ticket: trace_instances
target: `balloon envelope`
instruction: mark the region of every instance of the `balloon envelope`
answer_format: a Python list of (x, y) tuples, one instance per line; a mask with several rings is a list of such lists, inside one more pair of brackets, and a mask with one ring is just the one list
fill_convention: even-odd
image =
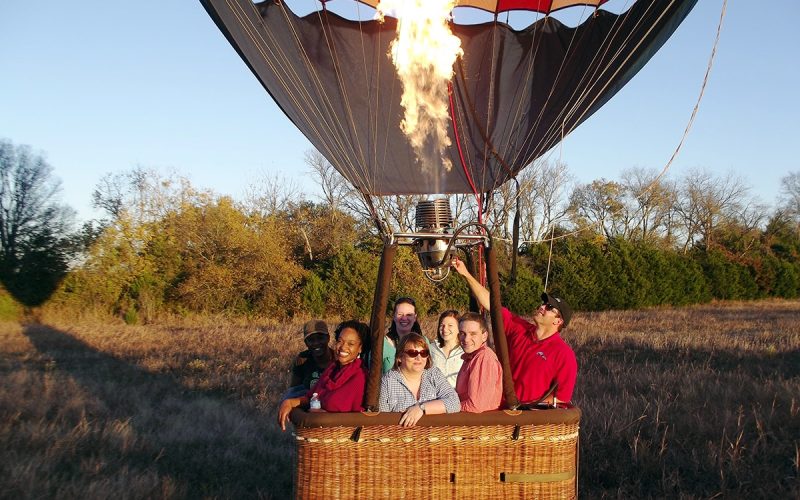
[[(453, 65), (450, 146), (445, 153), (453, 167), (420, 164), (401, 126), (403, 111), (400, 102), (402, 87), (389, 55), (397, 21), (387, 17), (385, 22), (348, 20), (325, 10), (298, 18), (283, 2), (266, 1), (255, 5), (249, 0), (201, 0), (211, 17), (285, 114), (334, 167), (364, 194), (420, 194), (486, 192), (495, 189), (548, 150), (597, 110), (636, 74), (671, 35), (694, 6), (697, 0), (639, 0), (620, 15), (599, 9), (578, 27), (569, 27), (548, 15), (521, 31), (500, 22), (472, 25), (451, 24), (452, 32), (462, 40), (463, 56)], [(569, 4), (598, 4), (604, 2), (538, 1), (469, 1), (461, 3), (499, 10), (526, 4), (533, 10), (554, 10)]]

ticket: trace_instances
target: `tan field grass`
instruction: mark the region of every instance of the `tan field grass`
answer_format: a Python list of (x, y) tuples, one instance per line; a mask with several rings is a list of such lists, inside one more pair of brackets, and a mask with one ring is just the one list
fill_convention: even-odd
[[(275, 407), (288, 381), (287, 365), (301, 347), (300, 323), (282, 326), (214, 320), (173, 322), (169, 325), (127, 326), (119, 323), (45, 318), (46, 324), (0, 323), (0, 498), (285, 498), (291, 495), (294, 450), (291, 432), (281, 433), (274, 423)], [(581, 370), (574, 400), (583, 410), (579, 486), (583, 498), (702, 498), (719, 497), (798, 498), (800, 488), (800, 301), (766, 301), (577, 315), (565, 337), (575, 349)], [(435, 319), (427, 319), (422, 325), (432, 333)]]

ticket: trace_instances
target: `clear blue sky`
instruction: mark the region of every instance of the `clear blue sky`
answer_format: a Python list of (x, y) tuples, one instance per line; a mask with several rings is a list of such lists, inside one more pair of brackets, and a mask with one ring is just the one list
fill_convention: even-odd
[[(108, 1), (3, 0), (0, 6), (0, 136), (44, 153), (62, 182), (64, 201), (75, 208), (83, 219), (95, 216), (90, 207), (91, 190), (105, 173), (126, 171), (138, 165), (165, 171), (174, 169), (189, 177), (195, 186), (240, 198), (246, 186), (265, 174), (283, 173), (313, 195), (316, 186), (309, 179), (302, 155), (311, 146), (281, 113), (213, 23), (198, 1), (140, 0), (133, 2)], [(696, 122), (669, 175), (677, 177), (691, 167), (704, 167), (721, 174), (733, 171), (742, 176), (762, 202), (771, 204), (786, 173), (800, 170), (796, 146), (800, 141), (800, 60), (795, 29), (797, 2), (790, 0), (772, 0), (756, 11), (756, 3), (730, 0), (715, 65)], [(698, 95), (715, 34), (723, 0), (702, 0), (668, 43), (626, 88), (566, 140), (560, 156), (580, 182), (602, 177), (615, 180), (623, 169), (634, 166), (662, 169), (680, 139)]]

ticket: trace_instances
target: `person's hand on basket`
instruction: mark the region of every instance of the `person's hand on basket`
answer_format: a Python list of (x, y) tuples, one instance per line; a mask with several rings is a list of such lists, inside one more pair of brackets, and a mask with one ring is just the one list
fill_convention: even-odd
[(407, 427), (411, 427), (416, 425), (416, 424), (425, 413), (420, 405), (413, 405), (406, 410), (400, 420), (400, 425)]

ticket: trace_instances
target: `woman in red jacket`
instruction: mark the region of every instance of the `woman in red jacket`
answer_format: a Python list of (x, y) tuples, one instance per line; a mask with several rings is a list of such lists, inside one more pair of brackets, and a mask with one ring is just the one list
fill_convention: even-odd
[(341, 323), (335, 330), (334, 363), (330, 364), (321, 375), (318, 381), (304, 397), (285, 399), (279, 408), (278, 423), (284, 431), (287, 420), (292, 409), (298, 406), (308, 408), (312, 396), (316, 394), (321, 404), (321, 410), (332, 412), (354, 412), (363, 410), (363, 399), (366, 382), (366, 367), (362, 359), (362, 353), (368, 352), (369, 327), (363, 323), (354, 320)]

